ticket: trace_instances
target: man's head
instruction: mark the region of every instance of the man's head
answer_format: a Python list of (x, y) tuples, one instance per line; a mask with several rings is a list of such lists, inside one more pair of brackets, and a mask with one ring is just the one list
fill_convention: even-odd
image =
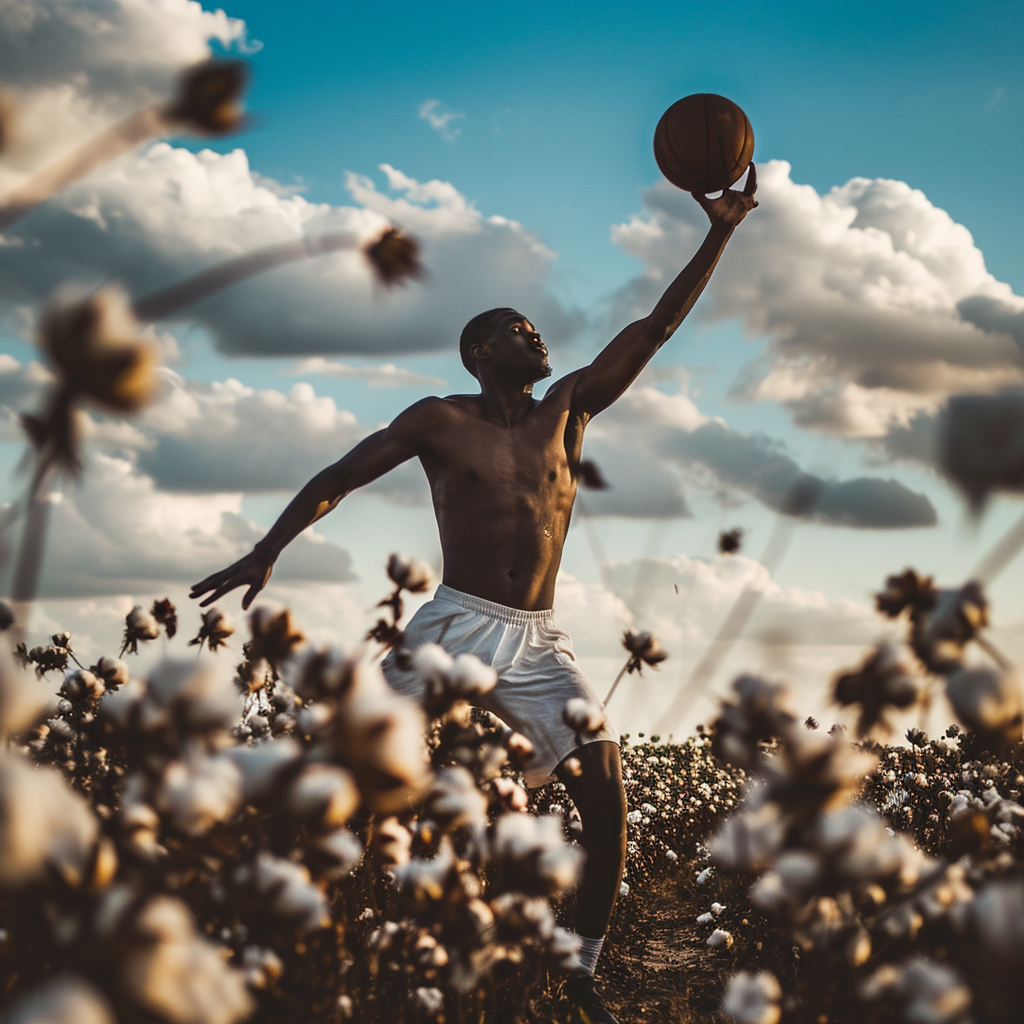
[(460, 355), (468, 371), (476, 378), (480, 378), (481, 363), (488, 363), (501, 376), (522, 377), (530, 383), (551, 375), (551, 369), (547, 362), (547, 349), (531, 322), (514, 308), (500, 307), (479, 314), (466, 324), (460, 338)]

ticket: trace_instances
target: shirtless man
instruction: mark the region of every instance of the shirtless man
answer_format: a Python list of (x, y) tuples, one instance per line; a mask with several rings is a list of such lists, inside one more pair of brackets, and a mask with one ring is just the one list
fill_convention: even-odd
[[(246, 609), (269, 579), (276, 557), (300, 532), (336, 507), (344, 496), (416, 456), (429, 480), (444, 559), (443, 581), (434, 599), (418, 611), (405, 631), (406, 646), (438, 641), (452, 653), (471, 651), (498, 669), (499, 684), (480, 702), (533, 742), (536, 756), (526, 781), (533, 786), (559, 777), (580, 813), (586, 863), (576, 896), (575, 929), (581, 939), (581, 971), (571, 976), (565, 988), (584, 1024), (616, 1024), (594, 987), (592, 975), (621, 881), (624, 861), (626, 806), (616, 734), (605, 728), (581, 747), (560, 716), (567, 699), (598, 696), (579, 670), (568, 637), (550, 625), (555, 583), (576, 492), (584, 429), (591, 418), (615, 402), (681, 323), (706, 285), (734, 229), (755, 205), (756, 179), (753, 164), (745, 187), (712, 200), (695, 195), (712, 227), (696, 254), (664, 293), (649, 316), (626, 326), (589, 365), (557, 380), (539, 402), (533, 396), (533, 385), (551, 374), (546, 347), (529, 319), (511, 309), (491, 310), (472, 319), (461, 334), (460, 349), (464, 364), (480, 384), (480, 394), (425, 398), (308, 482), (250, 554), (193, 587), (206, 606), (237, 587), (248, 587), (241, 605)], [(414, 697), (417, 682), (390, 657), (384, 665), (391, 686)], [(564, 764), (572, 757), (580, 764), (569, 771)]]

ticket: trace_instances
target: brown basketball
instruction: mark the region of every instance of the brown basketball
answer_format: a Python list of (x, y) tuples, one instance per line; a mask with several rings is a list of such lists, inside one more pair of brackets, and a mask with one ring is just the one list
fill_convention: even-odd
[(694, 94), (677, 101), (661, 117), (654, 136), (654, 154), (660, 170), (671, 183), (683, 190), (699, 194), (706, 194), (728, 188), (744, 174), (753, 156), (754, 138), (750, 122), (740, 107), (726, 98), (715, 94)]

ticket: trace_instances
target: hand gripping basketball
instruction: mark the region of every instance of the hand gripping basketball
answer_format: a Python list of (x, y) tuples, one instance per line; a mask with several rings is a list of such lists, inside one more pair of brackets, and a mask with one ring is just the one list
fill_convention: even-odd
[(758, 203), (754, 197), (757, 185), (755, 165), (752, 161), (749, 165), (749, 173), (742, 191), (724, 190), (720, 196), (710, 200), (706, 195), (694, 193), (694, 197), (705, 211), (712, 223), (720, 223), (731, 228), (739, 224), (750, 210), (757, 207)]

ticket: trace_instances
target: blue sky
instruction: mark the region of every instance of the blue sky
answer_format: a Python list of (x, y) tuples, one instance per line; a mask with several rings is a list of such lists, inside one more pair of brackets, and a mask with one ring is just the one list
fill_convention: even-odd
[[(360, 298), (359, 283), (312, 264), (267, 275), (171, 330), (177, 341), (175, 400), (141, 422), (139, 437), (97, 433), (97, 450), (111, 458), (88, 479), (131, 480), (123, 529), (180, 519), (189, 529), (157, 544), (184, 548), (227, 513), (213, 551), (241, 551), (246, 530), (267, 528), (297, 487), (286, 468), (340, 456), (351, 441), (439, 385), (374, 387), (364, 378), (290, 372), (303, 357), (322, 352), (364, 372), (386, 362), (459, 391), (471, 385), (454, 352), (458, 326), (507, 280), (536, 304), (524, 310), (554, 337), (572, 314), (583, 327), (552, 350), (557, 373), (589, 360), (631, 303), (650, 302), (651, 282), (680, 270), (700, 241), (700, 221), (660, 180), (650, 144), (658, 117), (671, 102), (691, 92), (722, 92), (745, 108), (756, 133), (755, 161), (767, 172), (762, 208), (737, 232), (706, 297), (653, 364), (658, 373), (594, 435), (593, 448), (638, 507), (573, 526), (566, 548), (565, 620), (579, 623), (581, 655), (602, 674), (618, 656), (583, 630), (587, 607), (609, 637), (626, 621), (667, 629), (685, 666), (716, 626), (689, 608), (660, 617), (635, 599), (646, 579), (635, 561), (647, 555), (670, 561), (694, 604), (723, 611), (743, 574), (714, 556), (718, 529), (742, 524), (756, 560), (776, 517), (746, 482), (729, 477), (731, 459), (755, 447), (766, 460), (781, 452), (822, 478), (880, 477), (929, 499), (938, 527), (882, 530), (803, 525), (777, 577), (779, 615), (820, 617), (823, 645), (844, 634), (839, 614), (860, 615), (884, 574), (914, 564), (954, 583), (1020, 511), (1016, 499), (998, 499), (978, 528), (966, 523), (962, 501), (921, 457), (893, 459), (908, 421), (927, 427), (947, 393), (1023, 383), (1010, 340), (979, 333), (980, 358), (955, 304), (963, 294), (988, 294), (1016, 309), (1024, 290), (1024, 196), (1013, 180), (1024, 159), (1024, 8), (1020, 3), (702, 4), (389, 4), (230, 2), (223, 16), (173, 0), (164, 6), (84, 1), (111, 20), (103, 38), (124, 41), (108, 60), (56, 0), (30, 0), (49, 11), (62, 58), (9, 83), (55, 125), (52, 152), (144, 101), (151, 102), (178, 69), (207, 50), (243, 56), (252, 69), (248, 130), (221, 140), (172, 139), (174, 150), (143, 148), (55, 200), (23, 222), (35, 249), (87, 287), (117, 276), (139, 289), (332, 218), (354, 223), (398, 215), (409, 198), (432, 278), (395, 294)], [(333, 613), (370, 606), (380, 588), (380, 563), (392, 547), (437, 559), (436, 536), (428, 507), (403, 484), (350, 499), (318, 527), (338, 564), (347, 556), (359, 578), (330, 591)], [(76, 623), (100, 637), (131, 600), (176, 587), (204, 562), (197, 553), (187, 569), (127, 571), (116, 585), (84, 556)], [(710, 417), (720, 417), (731, 448), (702, 463), (688, 454), (667, 476), (692, 517), (652, 518), (641, 507), (661, 486), (643, 445), (676, 442)], [(32, 357), (25, 309), (44, 300), (54, 275), (0, 259), (3, 310), (0, 347), (23, 368)], [(254, 457), (236, 442), (279, 461), (271, 490), (240, 484), (221, 492), (195, 468)], [(114, 514), (85, 488), (66, 500), (68, 531)], [(299, 604), (330, 581), (310, 567), (308, 551), (292, 585), (270, 595)], [(1018, 566), (993, 592), (1004, 623), (1024, 619)], [(593, 538), (633, 584), (613, 584), (597, 564)], [(421, 199), (378, 169), (384, 163), (426, 187)], [(82, 91), (72, 119), (55, 88), (64, 79)], [(235, 405), (263, 402), (246, 387), (270, 395), (243, 430)], [(832, 663), (819, 651), (793, 663), (806, 675)], [(913, 329), (934, 314), (936, 357)], [(274, 440), (257, 432), (279, 411), (287, 434)], [(211, 433), (219, 415), (234, 424), (239, 443)], [(6, 187), (36, 158), (13, 155)], [(313, 391), (331, 428), (310, 426)], [(0, 457), (10, 467), (21, 452), (9, 432)], [(805, 294), (800, 275), (820, 272), (821, 293)], [(496, 238), (492, 248), (460, 249), (470, 236)], [(858, 334), (861, 313), (880, 331), (878, 339)], [(886, 179), (864, 195), (847, 182)], [(349, 295), (359, 324), (347, 341)], [(226, 156), (219, 165), (197, 155), (206, 148)], [(354, 193), (349, 171), (373, 181)]]

